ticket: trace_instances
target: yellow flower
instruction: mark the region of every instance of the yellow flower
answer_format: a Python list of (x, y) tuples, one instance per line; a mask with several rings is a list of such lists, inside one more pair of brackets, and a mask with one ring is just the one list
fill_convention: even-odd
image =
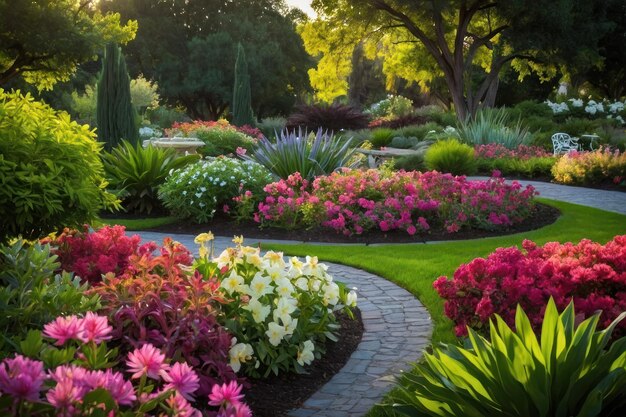
[(214, 235), (210, 232), (206, 233), (202, 233), (196, 236), (193, 242), (200, 245), (206, 242), (214, 240)]
[(243, 241), (244, 239), (242, 235), (238, 236), (234, 236), (233, 240), (232, 240), (235, 244), (239, 245), (243, 244)]

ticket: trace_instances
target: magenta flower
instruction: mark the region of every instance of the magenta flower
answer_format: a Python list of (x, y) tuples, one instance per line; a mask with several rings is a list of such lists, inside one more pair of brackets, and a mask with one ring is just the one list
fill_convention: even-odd
[(86, 315), (82, 320), (82, 330), (79, 334), (79, 339), (85, 343), (93, 341), (94, 343), (98, 344), (111, 338), (112, 327), (109, 325), (107, 317), (98, 315), (88, 311)]
[(212, 391), (209, 395), (209, 404), (215, 406), (220, 406), (228, 404), (240, 404), (244, 396), (241, 392), (242, 388), (236, 381), (230, 381), (229, 383), (225, 383), (221, 385), (213, 384)]
[(191, 405), (183, 396), (178, 393), (173, 394), (175, 395), (169, 397), (166, 401), (167, 404), (170, 408), (175, 416), (180, 417), (201, 417), (202, 413), (198, 410), (194, 409)]
[(249, 407), (245, 404), (241, 403), (229, 405), (222, 410), (218, 413), (217, 417), (252, 417), (252, 412)]
[(55, 345), (60, 346), (64, 344), (67, 340), (78, 339), (79, 335), (82, 330), (81, 326), (83, 322), (75, 316), (70, 316), (66, 317), (60, 316), (53, 321), (45, 325), (43, 335), (56, 340)]
[(137, 398), (135, 394), (133, 385), (130, 381), (126, 381), (121, 373), (114, 372), (109, 369), (104, 374), (104, 379), (102, 387), (108, 391), (116, 402), (121, 405), (131, 405)]
[[(74, 385), (74, 381), (71, 379), (65, 379), (56, 383), (56, 386), (48, 391), (46, 395), (47, 401), (58, 410), (63, 410), (72, 407), (74, 403), (80, 400), (82, 396), (79, 388)], [(59, 413), (60, 416), (65, 414)]]
[(43, 370), (43, 362), (32, 360), (19, 355), (12, 359), (5, 359), (0, 365), (0, 392), (17, 398), (35, 401), (39, 399), (39, 393), (46, 378), (46, 374)]
[(166, 374), (163, 375), (163, 380), (168, 383), (163, 388), (164, 390), (171, 389), (175, 390), (188, 400), (192, 401), (193, 397), (192, 394), (199, 388), (199, 378), (191, 367), (186, 363), (175, 363)]
[(168, 368), (166, 364), (164, 364), (165, 355), (163, 354), (151, 344), (145, 344), (140, 349), (136, 349), (128, 355), (128, 359), (126, 363), (128, 367), (129, 372), (134, 372), (131, 378), (134, 379), (139, 378), (144, 374), (151, 378), (159, 380), (159, 376), (165, 376)]

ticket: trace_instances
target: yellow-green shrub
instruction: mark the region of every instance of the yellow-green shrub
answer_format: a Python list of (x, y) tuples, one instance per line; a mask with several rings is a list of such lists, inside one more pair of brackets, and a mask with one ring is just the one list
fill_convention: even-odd
[(468, 175), (476, 172), (476, 164), (474, 156), (474, 149), (468, 145), (461, 143), (454, 139), (448, 139), (436, 143), (430, 146), (426, 152), (424, 158), (426, 166), (429, 170), (435, 170), (444, 173), (450, 173), (456, 175)]
[(67, 226), (78, 226), (94, 219), (102, 208), (114, 207), (117, 203), (114, 196), (105, 191), (106, 184), (103, 178), (103, 168), (98, 154), (102, 146), (95, 141), (95, 133), (86, 125), (82, 126), (72, 121), (66, 112), (57, 112), (45, 104), (34, 100), (30, 95), (22, 95), (19, 91), (7, 93), (0, 88), (0, 241), (19, 235), (29, 238), (35, 238)]
[(612, 151), (608, 149), (600, 149), (593, 152), (575, 152), (567, 154), (560, 158), (552, 168), (552, 174), (556, 182), (567, 184), (596, 184), (606, 182), (610, 182), (619, 183), (626, 178), (626, 153), (621, 153), (618, 151)]

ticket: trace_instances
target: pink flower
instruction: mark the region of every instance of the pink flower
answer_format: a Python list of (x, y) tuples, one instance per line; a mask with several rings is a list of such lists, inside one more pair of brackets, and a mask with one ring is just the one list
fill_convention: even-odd
[(79, 334), (82, 332), (82, 322), (75, 315), (66, 317), (60, 316), (53, 321), (45, 325), (43, 335), (56, 340), (55, 345), (62, 346), (67, 340), (78, 339)]
[(172, 411), (174, 416), (181, 417), (200, 417), (202, 416), (201, 412), (193, 408), (189, 402), (183, 396), (178, 393), (173, 394), (175, 395), (169, 397), (166, 401), (167, 405)]
[(169, 372), (163, 375), (163, 380), (168, 383), (163, 388), (164, 390), (171, 389), (175, 390), (188, 400), (193, 400), (192, 394), (199, 388), (199, 378), (191, 367), (186, 363), (176, 363), (170, 367)]
[(159, 380), (159, 376), (165, 376), (168, 367), (164, 363), (165, 355), (163, 354), (151, 344), (145, 344), (140, 349), (136, 349), (128, 355), (128, 359), (126, 363), (128, 367), (128, 372), (134, 372), (131, 378), (134, 379), (139, 378), (144, 374), (151, 378)]
[(103, 341), (111, 339), (112, 328), (108, 323), (107, 317), (97, 315), (92, 312), (87, 312), (86, 316), (82, 320), (82, 331), (79, 335), (79, 339), (84, 342), (90, 342), (92, 341), (97, 344), (101, 343)]
[(225, 383), (221, 385), (213, 384), (212, 391), (209, 395), (209, 404), (215, 406), (220, 406), (228, 404), (240, 404), (244, 396), (241, 392), (242, 388), (236, 381), (230, 381), (229, 383)]
[(12, 359), (5, 359), (0, 365), (0, 392), (21, 399), (35, 401), (39, 399), (39, 393), (46, 378), (46, 374), (43, 370), (43, 362), (32, 360), (19, 355)]
[(252, 417), (252, 413), (249, 407), (245, 404), (241, 403), (229, 405), (222, 410), (218, 413), (217, 417)]
[[(71, 379), (63, 379), (62, 381), (58, 382), (55, 387), (49, 390), (46, 395), (47, 401), (58, 410), (63, 410), (69, 408), (82, 397), (79, 389), (74, 385), (74, 381)], [(59, 415), (64, 415), (63, 413), (59, 413)]]

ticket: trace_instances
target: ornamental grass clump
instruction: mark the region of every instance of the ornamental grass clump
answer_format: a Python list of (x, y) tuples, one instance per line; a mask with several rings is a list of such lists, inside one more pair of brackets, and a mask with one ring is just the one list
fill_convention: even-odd
[(257, 201), (261, 198), (263, 187), (273, 181), (273, 177), (267, 169), (255, 162), (222, 157), (209, 160), (203, 160), (174, 171), (160, 188), (159, 197), (165, 207), (171, 211), (173, 215), (182, 219), (190, 219), (198, 223), (205, 223), (212, 219), (217, 210), (229, 211), (238, 204), (238, 200), (232, 200), (241, 196), (246, 196), (246, 202), (252, 208), (251, 198)]
[(559, 316), (555, 301), (550, 299), (544, 312), (539, 339), (522, 307), (518, 305), (514, 321), (515, 331), (497, 314), (489, 323), (489, 340), (471, 329), (465, 346), (445, 345), (425, 355), (425, 360), (403, 376), (400, 381), (400, 389), (392, 395), (391, 402), (385, 408), (411, 417), (448, 417), (471, 416), (507, 417), (568, 417), (573, 416), (622, 417), (626, 408), (626, 338), (619, 339), (610, 344), (614, 329), (626, 316), (624, 311), (602, 331), (596, 331), (599, 321), (605, 318), (598, 312), (582, 322), (578, 320), (574, 306), (571, 302)]
[(555, 164), (552, 169), (552, 174), (555, 181), (563, 184), (584, 185), (600, 184), (610, 182), (618, 185), (626, 182), (626, 154), (617, 150), (613, 151), (607, 148), (589, 152), (571, 152), (561, 157)]
[(287, 372), (305, 372), (305, 367), (324, 353), (327, 340), (337, 341), (336, 334), (340, 327), (336, 322), (335, 313), (340, 310), (352, 316), (351, 307), (356, 306), (356, 293), (347, 290), (327, 273), (327, 266), (318, 262), (317, 257), (308, 257), (303, 261), (295, 257), (284, 259), (283, 254), (269, 251), (262, 256), (259, 248), (243, 246), (243, 237), (235, 237), (236, 247), (228, 248), (215, 258), (211, 258), (208, 245), (213, 236), (205, 234), (197, 237), (203, 255), (194, 266), (205, 277), (215, 277), (220, 283), (220, 289), (228, 301), (221, 305), (224, 326), (235, 336), (229, 351), (231, 367), (235, 370), (256, 377)]
[(175, 359), (149, 343), (131, 350), (127, 354), (108, 347), (107, 342), (112, 339), (113, 329), (106, 317), (89, 312), (84, 317), (74, 316), (60, 316), (44, 326), (43, 332), (32, 330), (20, 345), (21, 353), (0, 362), (0, 411), (3, 416), (27, 417), (44, 416), (137, 416), (141, 415), (180, 416), (200, 415), (200, 409), (214, 414), (251, 417), (251, 411), (242, 400), (241, 387), (234, 380), (228, 383), (212, 385), (207, 396), (199, 392), (199, 380), (196, 370), (186, 362)]
[[(444, 276), (438, 278), (433, 284), (438, 293), (445, 301), (445, 314), (456, 324), (455, 331), (458, 336), (466, 335), (467, 328), (485, 332), (488, 328), (488, 321), (496, 313), (510, 325), (514, 325), (515, 305), (520, 304), (529, 317), (534, 329), (540, 329), (544, 306), (551, 297), (559, 308), (563, 308), (572, 300), (580, 317), (590, 317), (597, 311), (603, 311), (599, 323), (600, 328), (606, 328), (622, 311), (626, 311), (626, 235), (616, 237), (604, 245), (585, 239), (576, 244), (552, 242), (540, 247), (528, 239), (522, 243), (523, 251), (515, 247), (498, 249), (486, 258), (477, 258), (459, 267), (451, 280)], [(626, 323), (616, 327), (615, 335), (626, 335)]]
[(492, 230), (506, 227), (522, 221), (532, 213), (534, 207), (533, 198), (536, 193), (532, 187), (523, 188), (519, 183), (506, 184), (503, 178), (494, 177), (486, 181), (469, 181), (462, 177), (434, 172), (395, 172), (385, 173), (375, 170), (363, 171), (345, 169), (327, 176), (319, 176), (311, 184), (298, 174), (265, 187), (266, 197), (259, 205), (254, 219), (264, 225), (289, 228), (308, 227), (325, 227), (345, 235), (362, 234), (372, 230), (387, 232), (397, 230), (413, 235), (419, 232), (426, 233), (432, 228), (442, 228), (451, 234), (465, 227)]

